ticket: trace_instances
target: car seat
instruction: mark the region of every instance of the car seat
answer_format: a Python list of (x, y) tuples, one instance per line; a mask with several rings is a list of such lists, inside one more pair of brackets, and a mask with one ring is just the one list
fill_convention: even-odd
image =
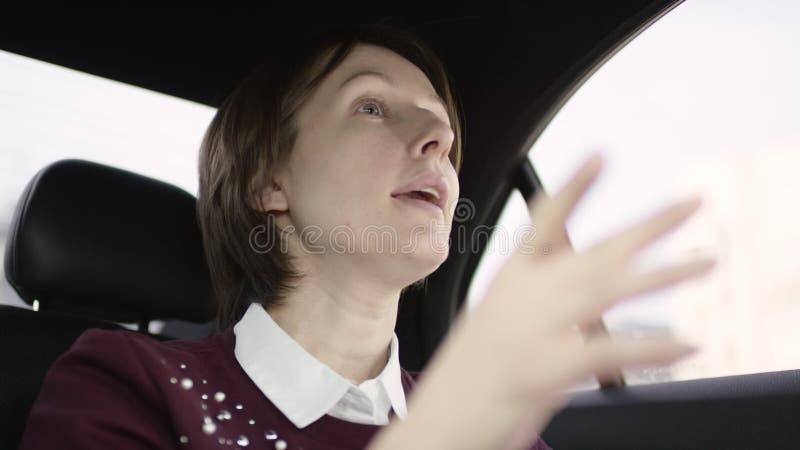
[(217, 312), (195, 213), (195, 197), (172, 185), (123, 170), (87, 161), (71, 159), (56, 162), (40, 170), (26, 187), (15, 209), (5, 248), (5, 275), (11, 285), (32, 310), (0, 304), (0, 435), (0, 449), (17, 449), (31, 407), (46, 372), (55, 359), (68, 348), (83, 331), (91, 327), (122, 328), (116, 323), (137, 323), (139, 331), (148, 332), (149, 321), (175, 319), (198, 323), (211, 321)]

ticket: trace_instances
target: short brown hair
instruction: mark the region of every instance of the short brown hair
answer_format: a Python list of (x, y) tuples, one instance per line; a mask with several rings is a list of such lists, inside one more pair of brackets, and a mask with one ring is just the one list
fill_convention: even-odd
[(381, 46), (401, 55), (423, 71), (438, 94), (444, 99), (455, 136), (450, 157), (457, 171), (461, 168), (462, 124), (461, 109), (443, 65), (431, 49), (413, 34), (395, 25), (383, 24), (370, 24), (337, 27), (304, 42), (299, 50), (279, 52), (243, 80), (224, 100), (207, 128), (200, 147), (197, 212), (213, 286), (219, 302), (218, 327), (222, 329), (239, 320), (253, 299), (259, 299), (265, 305), (283, 300), (293, 282), (301, 277), (293, 268), (289, 255), (274, 247), (272, 251), (262, 252), (254, 251), (251, 241), (252, 231), (267, 224), (265, 231), (272, 242), (277, 242), (280, 237), (267, 213), (251, 208), (254, 183), (266, 183), (286, 161), (298, 133), (295, 117), (303, 103), (326, 76), (334, 70), (359, 43)]

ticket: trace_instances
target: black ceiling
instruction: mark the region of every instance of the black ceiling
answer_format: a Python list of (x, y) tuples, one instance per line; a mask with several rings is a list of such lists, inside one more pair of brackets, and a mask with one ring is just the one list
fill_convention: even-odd
[[(476, 215), (472, 224), (493, 223), (510, 185), (509, 176), (524, 156), (533, 129), (563, 96), (563, 92), (599, 59), (651, 18), (676, 3), (669, 0), (641, 0), (594, 2), (495, 1), (484, 7), (472, 7), (460, 2), (393, 3), (389, 6), (347, 4), (333, 8), (303, 5), (292, 11), (276, 7), (253, 9), (244, 8), (132, 10), (102, 9), (70, 10), (59, 13), (48, 10), (48, 17), (5, 13), (0, 20), (0, 49), (6, 50), (112, 79), (215, 106), (242, 76), (268, 57), (275, 46), (292, 46), (292, 37), (311, 32), (327, 24), (382, 19), (405, 23), (428, 41), (441, 56), (452, 75), (466, 113), (464, 165), (460, 174), (461, 195), (475, 203)], [(448, 327), (451, 313), (464, 294), (464, 273), (469, 273), (477, 262), (477, 256), (451, 254), (449, 259), (430, 279), (426, 302), (401, 307), (401, 320), (411, 323), (403, 333), (404, 367), (414, 369), (422, 366)]]
[[(429, 40), (449, 63), (453, 73), (463, 80), (462, 90), (491, 90), (493, 82), (502, 81), (495, 89), (519, 88), (517, 82), (524, 80), (524, 92), (535, 92), (543, 81), (550, 80), (605, 35), (651, 2), (637, 0), (601, 2), (495, 2), (489, 7), (472, 7), (456, 2), (433, 4), (396, 3), (391, 6), (363, 6), (315, 7), (316, 13), (287, 12), (283, 7), (250, 9), (243, 8), (134, 10), (114, 9), (72, 9), (67, 12), (23, 17), (7, 13), (0, 20), (0, 48), (9, 51), (214, 106), (234, 83), (259, 62), (267, 58), (274, 46), (292, 46), (292, 36), (308, 33), (326, 24), (377, 19), (391, 19), (406, 23)], [(524, 71), (525, 61), (535, 62), (533, 71)]]

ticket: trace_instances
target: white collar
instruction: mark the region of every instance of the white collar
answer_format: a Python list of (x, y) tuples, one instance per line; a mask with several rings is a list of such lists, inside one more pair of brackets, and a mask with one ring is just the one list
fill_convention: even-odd
[[(329, 412), (350, 389), (356, 387), (353, 383), (340, 375), (309, 353), (281, 328), (260, 304), (252, 303), (242, 318), (233, 328), (236, 336), (235, 355), (240, 365), (257, 386), (280, 411), (299, 428), (304, 428)], [(407, 415), (405, 395), (402, 384), (399, 360), (399, 346), (397, 336), (393, 333), (387, 365), (376, 378), (388, 397), (395, 414), (403, 420)]]

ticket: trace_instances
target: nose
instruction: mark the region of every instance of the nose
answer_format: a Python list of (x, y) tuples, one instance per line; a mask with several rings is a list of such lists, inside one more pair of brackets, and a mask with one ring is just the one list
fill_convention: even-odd
[(450, 126), (435, 114), (426, 110), (428, 113), (421, 113), (421, 125), (417, 134), (410, 147), (413, 156), (417, 158), (423, 158), (444, 159), (448, 158), (454, 139), (454, 133)]

